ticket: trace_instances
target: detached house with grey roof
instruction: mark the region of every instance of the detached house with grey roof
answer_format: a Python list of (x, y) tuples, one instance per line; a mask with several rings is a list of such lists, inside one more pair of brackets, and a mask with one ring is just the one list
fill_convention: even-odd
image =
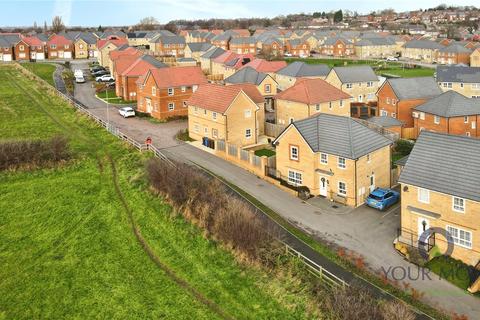
[(467, 97), (474, 98), (480, 98), (480, 67), (454, 66), (438, 66), (436, 72), (436, 81), (443, 91), (453, 90)]
[(334, 67), (329, 73), (325, 80), (336, 87), (352, 96), (351, 102), (365, 103), (377, 101), (376, 93), (380, 85), (380, 82), (378, 77), (370, 66), (365, 65), (366, 66), (338, 67)]
[(212, 48), (213, 48), (213, 45), (207, 42), (190, 42), (192, 43), (187, 43), (185, 49), (184, 54), (185, 58), (192, 58), (196, 60), (197, 61), (199, 61), (201, 55), (202, 55), (208, 51)]
[[(478, 265), (480, 258), (480, 156), (480, 140), (468, 137), (451, 135), (427, 131), (422, 131), (403, 169), (399, 179), (401, 186), (401, 235), (399, 241), (411, 246), (418, 246), (419, 237), (424, 234), (423, 242), (437, 246), (441, 252), (445, 252), (448, 245), (444, 235), (423, 233), (431, 228), (439, 228), (447, 231), (451, 238), (453, 245), (451, 256), (473, 266)], [(477, 284), (470, 287), (470, 291), (478, 291), (478, 279)]]
[(170, 37), (169, 35), (165, 36), (160, 34), (152, 39), (150, 42), (150, 48), (154, 53), (155, 55), (164, 56), (183, 57), (186, 43), (184, 37), (175, 35)]
[(230, 50), (238, 54), (251, 54), (256, 55), (256, 38), (252, 36), (248, 37), (239, 37), (233, 38), (230, 40), (229, 47)]
[(272, 76), (267, 73), (259, 72), (252, 67), (246, 66), (225, 79), (224, 81), (226, 85), (247, 83), (255, 85), (260, 93), (264, 96), (268, 104), (271, 105), (271, 101), (273, 96), (277, 93), (277, 83)]
[(327, 198), (354, 207), (360, 206), (371, 191), (378, 187), (387, 188), (391, 186), (390, 167), (390, 158), (392, 141), (362, 124), (353, 118), (320, 113), (311, 117), (291, 123), (277, 138), (274, 142), (276, 149), (276, 163), (277, 177), (294, 186), (306, 186), (312, 195)]
[(294, 85), (297, 80), (301, 78), (306, 78), (315, 79), (313, 78), (325, 79), (330, 71), (330, 67), (325, 64), (308, 64), (300, 61), (296, 61), (279, 70), (275, 74), (275, 78), (279, 86), (279, 89), (284, 90)]

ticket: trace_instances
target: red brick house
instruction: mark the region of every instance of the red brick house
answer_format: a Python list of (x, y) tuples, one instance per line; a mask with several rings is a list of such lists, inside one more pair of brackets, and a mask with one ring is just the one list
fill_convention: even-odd
[(309, 56), (310, 54), (310, 46), (308, 42), (302, 39), (294, 39), (286, 41), (286, 51), (294, 56)]
[(14, 59), (17, 61), (25, 61), (30, 59), (30, 47), (28, 43), (26, 42), (21, 38), (14, 46), (13, 51), (14, 55)]
[(188, 116), (188, 110), (186, 102), (197, 89), (199, 85), (208, 83), (208, 82), (200, 67), (170, 67), (166, 68), (151, 69), (137, 81), (137, 110), (149, 114), (153, 117), (159, 119), (165, 119), (177, 116)]
[(480, 132), (479, 128), (480, 122), (480, 99), (472, 98), (468, 98), (454, 91), (448, 91), (414, 108), (413, 115), (415, 131), (418, 136), (422, 130), (432, 131), (449, 134), (476, 137), (480, 137)]
[(45, 46), (42, 41), (38, 38), (34, 36), (29, 36), (31, 37), (24, 37), (23, 40), (29, 47), (30, 56), (29, 58), (33, 60), (44, 60), (45, 58)]
[(117, 96), (121, 97), (125, 100), (130, 101), (136, 101), (137, 87), (137, 80), (142, 76), (146, 74), (150, 69), (161, 68), (167, 67), (167, 65), (157, 60), (152, 56), (147, 55), (143, 55), (135, 60), (132, 64), (122, 72), (118, 74), (120, 81), (115, 83), (116, 91)]
[(287, 63), (284, 61), (268, 61), (264, 59), (261, 59), (257, 58), (244, 65), (242, 68), (249, 67), (253, 68), (254, 69), (259, 72), (268, 73), (274, 73), (286, 67)]
[(47, 49), (48, 59), (72, 59), (74, 56), (74, 43), (70, 40), (63, 36), (54, 34), (49, 39), (47, 42)]
[(338, 57), (351, 56), (355, 54), (354, 44), (350, 41), (346, 39), (339, 37), (332, 37), (325, 40), (325, 41), (321, 47), (321, 54), (328, 55)]

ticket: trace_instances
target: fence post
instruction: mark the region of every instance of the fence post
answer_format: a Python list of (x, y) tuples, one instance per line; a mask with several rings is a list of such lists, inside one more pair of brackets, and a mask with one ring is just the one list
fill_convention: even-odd
[(254, 158), (255, 154), (253, 150), (249, 150), (249, 163), (250, 165), (254, 165), (253, 160), (253, 156)]

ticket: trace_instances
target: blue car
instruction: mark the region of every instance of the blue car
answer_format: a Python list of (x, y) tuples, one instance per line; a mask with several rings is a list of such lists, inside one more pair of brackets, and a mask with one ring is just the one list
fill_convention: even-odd
[(399, 192), (389, 189), (378, 188), (371, 192), (364, 203), (369, 206), (380, 210), (384, 210), (398, 202), (400, 197)]

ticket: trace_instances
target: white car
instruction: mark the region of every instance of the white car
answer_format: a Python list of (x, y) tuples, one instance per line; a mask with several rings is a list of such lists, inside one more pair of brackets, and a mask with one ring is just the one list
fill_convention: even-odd
[(131, 107), (125, 107), (120, 109), (119, 108), (119, 112), (124, 118), (133, 117), (135, 116), (135, 112), (133, 108)]
[(284, 56), (287, 57), (291, 57), (294, 56), (290, 53), (285, 53)]
[(84, 83), (86, 82), (84, 76), (83, 78), (83, 74), (82, 76), (75, 76), (75, 79), (76, 83)]
[(103, 75), (95, 78), (96, 82), (107, 82), (114, 81), (114, 78), (110, 75)]
[(398, 61), (398, 58), (397, 57), (389, 56), (391, 57), (387, 57), (386, 60), (387, 61)]
[(74, 76), (77, 77), (83, 77), (84, 75), (82, 70), (78, 69), (74, 70)]

